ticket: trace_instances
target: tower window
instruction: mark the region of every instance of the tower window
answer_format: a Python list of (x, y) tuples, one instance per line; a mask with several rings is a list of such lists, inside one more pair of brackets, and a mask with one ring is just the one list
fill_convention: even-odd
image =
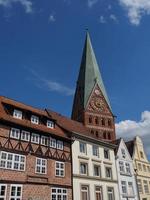
[(92, 122), (92, 117), (90, 115), (89, 120), (90, 125)]
[(98, 117), (96, 117), (95, 120), (95, 124), (98, 124)]
[(102, 126), (105, 126), (105, 119), (103, 118), (102, 117), (101, 122)]
[(95, 132), (96, 136), (97, 138), (98, 136), (98, 131)]
[(106, 139), (106, 132), (103, 133), (103, 138)]
[(91, 134), (94, 134), (94, 132), (95, 131), (91, 130)]
[(108, 139), (110, 140), (111, 139), (111, 135), (109, 131), (108, 133)]

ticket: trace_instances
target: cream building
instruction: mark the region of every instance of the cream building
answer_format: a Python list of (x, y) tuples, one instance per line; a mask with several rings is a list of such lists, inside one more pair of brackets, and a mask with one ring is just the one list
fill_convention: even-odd
[(150, 200), (150, 163), (147, 158), (146, 153), (145, 153), (143, 144), (142, 139), (138, 136), (136, 136), (134, 140), (126, 143), (129, 151), (134, 163), (134, 167), (136, 171), (137, 177), (137, 181), (139, 194), (140, 196), (140, 200)]
[(114, 145), (99, 141), (90, 137), (86, 137), (81, 135), (75, 134), (74, 137), (74, 142), (72, 145), (73, 168), (73, 192), (74, 200), (119, 200), (119, 197), (117, 177), (115, 161), (114, 149)]

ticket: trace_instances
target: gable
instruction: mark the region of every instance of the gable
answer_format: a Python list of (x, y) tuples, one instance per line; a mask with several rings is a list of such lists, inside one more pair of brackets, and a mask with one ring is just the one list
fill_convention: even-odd
[[(130, 155), (126, 145), (123, 139), (121, 139), (118, 150), (117, 155), (119, 158), (120, 159), (129, 160), (127, 161), (132, 161), (132, 159)], [(123, 149), (125, 153), (125, 156), (123, 156), (122, 151)]]

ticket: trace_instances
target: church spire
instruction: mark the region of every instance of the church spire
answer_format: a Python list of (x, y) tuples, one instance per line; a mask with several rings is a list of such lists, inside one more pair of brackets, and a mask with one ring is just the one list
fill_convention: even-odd
[(86, 37), (83, 52), (81, 62), (79, 74), (76, 89), (73, 106), (72, 113), (72, 119), (79, 121), (87, 125), (86, 121), (87, 115), (89, 115), (92, 113), (102, 114), (106, 115), (106, 112), (108, 115), (108, 113), (113, 116), (110, 104), (105, 88), (100, 71), (95, 55), (92, 45), (89, 33), (87, 30)]

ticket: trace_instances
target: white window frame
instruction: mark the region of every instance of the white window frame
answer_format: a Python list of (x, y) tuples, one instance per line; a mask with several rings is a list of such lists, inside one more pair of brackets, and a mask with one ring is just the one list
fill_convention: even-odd
[(125, 172), (124, 162), (123, 161), (119, 161), (119, 167), (120, 173), (125, 173)]
[[(21, 132), (21, 140), (26, 141), (30, 141), (30, 132), (23, 130)], [(24, 134), (24, 138), (23, 136)]]
[[(13, 200), (11, 199), (16, 200), (22, 200), (22, 190), (23, 186), (18, 184), (13, 184), (11, 185), (10, 186), (10, 196), (9, 200)], [(13, 196), (11, 195), (12, 189), (12, 187), (19, 188), (17, 187), (21, 187), (21, 195), (19, 196), (17, 196), (17, 189), (15, 192), (15, 196)]]
[(64, 146), (63, 141), (59, 140), (57, 140), (57, 149), (63, 150)]
[(49, 137), (45, 136), (42, 135), (41, 138), (41, 143), (40, 141), (41, 145), (48, 146), (49, 144)]
[(4, 185), (5, 189), (3, 197), (0, 192), (0, 199), (4, 198), (2, 199), (6, 200), (7, 189), (7, 185), (5, 184), (0, 184), (0, 191), (1, 193), (1, 189)]
[(126, 161), (125, 166), (126, 170), (126, 174), (131, 175), (131, 168), (130, 163), (127, 163)]
[(121, 181), (122, 194), (127, 194), (127, 185), (126, 181)]
[[(65, 163), (63, 162), (56, 161), (55, 164), (55, 176), (58, 177), (65, 177)], [(57, 168), (57, 163), (59, 165)], [(63, 171), (63, 175), (61, 174)], [(62, 164), (63, 168), (61, 166)], [(58, 170), (58, 175), (57, 173)]]
[[(82, 197), (82, 193), (86, 193), (87, 195), (87, 200), (90, 200), (90, 196), (89, 185), (81, 185), (81, 199)], [(87, 189), (82, 189), (82, 187), (85, 187)]]
[[(99, 157), (99, 147), (96, 145), (94, 145), (92, 146), (93, 156), (98, 157)], [(94, 148), (95, 148), (95, 149), (94, 150)]]
[[(55, 197), (54, 198), (57, 200), (58, 200), (58, 194), (60, 196), (61, 194), (61, 200), (65, 199), (63, 198), (66, 197), (66, 200), (68, 199), (67, 189), (65, 188), (51, 188), (51, 200), (53, 199), (53, 194)], [(55, 193), (54, 191), (55, 189)], [(60, 191), (62, 192), (59, 192)]]
[(100, 186), (96, 185), (95, 188), (95, 200), (97, 196), (97, 193), (99, 197), (100, 195), (100, 199), (103, 199), (103, 193), (102, 188), (103, 190), (102, 186)]
[(51, 137), (50, 140), (50, 147), (55, 148), (56, 148), (57, 145), (56, 140), (56, 139)]
[[(79, 144), (79, 149), (81, 154), (87, 154), (87, 144), (84, 142), (80, 141)], [(83, 148), (80, 146), (83, 145)]]
[[(10, 133), (10, 137), (16, 139), (20, 139), (20, 129), (15, 128), (11, 128)], [(15, 131), (15, 134), (13, 136), (13, 131)], [(16, 135), (16, 131), (18, 131), (18, 133)], [(18, 137), (17, 135), (18, 134)]]
[[(134, 196), (134, 187), (133, 187), (133, 182), (128, 182), (128, 194), (129, 196)], [(131, 191), (131, 193), (129, 191)], [(131, 189), (129, 190), (129, 189)], [(131, 190), (132, 190), (132, 191)]]
[[(23, 155), (11, 153), (3, 151), (1, 151), (0, 154), (0, 168), (5, 169), (20, 171), (25, 171), (26, 165), (26, 157)], [(7, 155), (5, 157), (7, 158), (3, 159), (5, 158), (2, 158), (2, 154), (5, 155), (3, 154)], [(2, 163), (6, 166), (1, 166), (1, 164)], [(22, 160), (22, 157), (24, 161), (20, 161)], [(14, 167), (17, 166), (18, 166), (18, 168)], [(22, 170), (22, 166), (24, 167)], [(11, 159), (9, 158), (10, 156), (11, 158)], [(16, 159), (17, 157), (17, 161)]]
[[(47, 160), (42, 158), (36, 158), (36, 164), (35, 169), (35, 173), (42, 174), (47, 174)], [(42, 172), (43, 169), (45, 169), (45, 172)], [(45, 163), (46, 164), (43, 164), (43, 160)], [(38, 167), (40, 170), (41, 171), (38, 171)], [(40, 163), (37, 162), (40, 161)]]
[(35, 124), (39, 124), (39, 117), (35, 115), (31, 115), (31, 123)]
[[(112, 179), (113, 178), (112, 173), (112, 168), (108, 166), (105, 166), (105, 177), (108, 179)], [(111, 170), (110, 171), (110, 177), (107, 176), (107, 169)]]
[[(97, 164), (93, 164), (93, 175), (96, 177), (101, 177), (101, 166)], [(95, 167), (98, 167), (99, 171), (98, 169), (99, 172), (99, 175), (96, 175), (95, 172)]]
[(13, 117), (17, 119), (22, 119), (22, 111), (15, 109), (14, 109), (13, 113)]
[[(86, 176), (88, 175), (88, 163), (86, 162), (80, 162), (80, 167), (79, 171), (80, 169), (80, 174)], [(82, 173), (81, 165), (85, 165), (86, 167), (85, 166), (86, 173)]]
[[(104, 159), (108, 159), (106, 160), (110, 159), (110, 150), (108, 149), (104, 149)], [(107, 152), (108, 157), (105, 157), (105, 152)]]
[[(39, 144), (40, 140), (40, 135), (35, 133), (32, 133), (31, 136), (31, 142), (37, 144)], [(35, 139), (34, 140), (34, 138), (35, 138)]]
[(47, 120), (47, 127), (53, 129), (54, 129), (54, 125), (55, 126), (53, 121), (49, 120)]
[(147, 180), (143, 180), (143, 182), (144, 190), (145, 194), (149, 194), (150, 192), (148, 182)]
[[(109, 196), (109, 194), (112, 194), (112, 198), (113, 196), (112, 200), (115, 200), (114, 188), (112, 187), (107, 187), (107, 196)], [(108, 190), (111, 189), (111, 192)], [(109, 199), (109, 198), (108, 197), (108, 199)]]

